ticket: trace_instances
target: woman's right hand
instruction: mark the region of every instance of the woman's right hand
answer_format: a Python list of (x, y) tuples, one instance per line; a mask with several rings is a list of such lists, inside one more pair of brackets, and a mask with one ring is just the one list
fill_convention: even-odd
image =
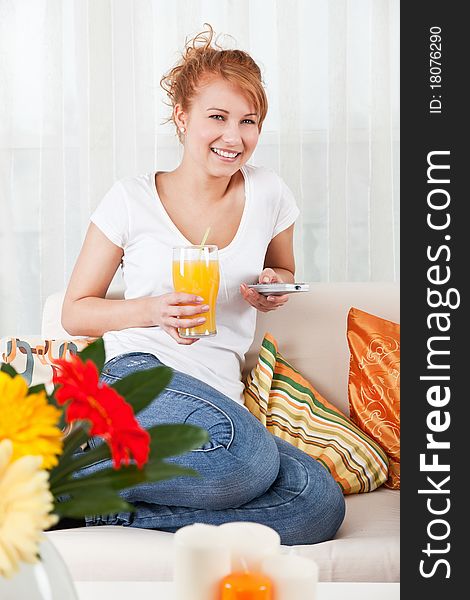
[(200, 316), (194, 319), (194, 315), (198, 315), (209, 312), (209, 307), (201, 296), (180, 292), (173, 292), (149, 298), (151, 318), (153, 325), (159, 326), (179, 344), (186, 345), (191, 345), (200, 338), (193, 338), (189, 339), (180, 337), (178, 332), (178, 328), (186, 328), (195, 327), (204, 323), (206, 319)]

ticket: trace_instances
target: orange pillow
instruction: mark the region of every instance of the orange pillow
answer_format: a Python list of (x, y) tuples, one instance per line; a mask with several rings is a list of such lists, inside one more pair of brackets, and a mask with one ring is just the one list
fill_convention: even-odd
[(347, 336), (350, 353), (350, 364), (348, 390), (350, 417), (360, 428), (377, 442), (387, 453), (389, 460), (389, 476), (385, 486), (394, 489), (400, 489), (400, 325), (352, 307), (348, 313)]

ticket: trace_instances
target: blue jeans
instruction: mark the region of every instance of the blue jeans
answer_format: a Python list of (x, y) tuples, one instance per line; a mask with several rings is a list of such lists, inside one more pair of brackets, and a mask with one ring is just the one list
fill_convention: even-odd
[[(174, 370), (172, 379), (166, 389), (137, 416), (143, 427), (166, 423), (190, 423), (206, 429), (211, 440), (201, 448), (167, 460), (195, 470), (203, 477), (180, 476), (169, 480), (140, 485), (121, 492), (122, 497), (135, 506), (136, 512), (87, 517), (87, 525), (121, 525), (174, 532), (180, 527), (197, 522), (217, 525), (234, 521), (250, 521), (265, 524), (278, 531), (283, 545), (310, 544), (332, 539), (343, 520), (345, 511), (344, 499), (340, 488), (331, 475), (321, 464), (287, 442), (273, 435), (246, 409), (199, 379)], [(112, 383), (133, 372), (155, 367), (162, 364), (155, 356), (146, 353), (134, 352), (114, 357), (103, 366), (102, 381)], [(110, 466), (110, 461), (104, 461), (83, 470), (88, 473)]]

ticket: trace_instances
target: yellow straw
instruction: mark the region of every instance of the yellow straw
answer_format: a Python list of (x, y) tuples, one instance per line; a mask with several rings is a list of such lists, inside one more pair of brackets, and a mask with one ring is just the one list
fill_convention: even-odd
[(204, 246), (210, 232), (210, 228), (209, 226), (206, 230), (201, 242), (199, 246), (202, 248), (202, 246)]

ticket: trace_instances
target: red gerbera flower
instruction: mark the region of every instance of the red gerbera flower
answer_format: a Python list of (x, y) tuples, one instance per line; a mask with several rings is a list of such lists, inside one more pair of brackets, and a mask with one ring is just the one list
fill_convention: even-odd
[(84, 364), (78, 356), (74, 355), (68, 360), (60, 359), (54, 360), (54, 384), (62, 386), (54, 393), (59, 405), (66, 405), (66, 420), (70, 423), (77, 420), (87, 420), (91, 422), (90, 434), (103, 437), (110, 447), (115, 468), (119, 468), (123, 464), (129, 464), (131, 456), (140, 469), (147, 462), (150, 449), (150, 436), (139, 424), (136, 419), (132, 407), (114, 389), (99, 381), (99, 375), (95, 364), (89, 359)]

